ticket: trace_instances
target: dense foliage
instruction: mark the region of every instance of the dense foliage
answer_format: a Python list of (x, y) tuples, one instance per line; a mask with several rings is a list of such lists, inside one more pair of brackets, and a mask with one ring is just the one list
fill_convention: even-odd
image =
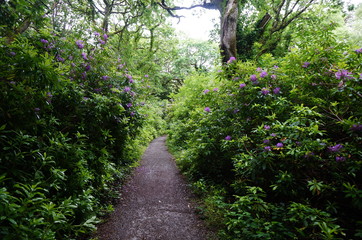
[[(114, 188), (113, 184), (122, 179), (129, 169), (140, 156), (142, 143), (144, 145), (158, 133), (153, 128), (160, 123), (150, 110), (140, 108), (148, 104), (139, 99), (147, 89), (140, 86), (141, 79), (133, 78), (123, 64), (115, 58), (112, 49), (107, 46), (107, 35), (100, 33), (89, 33), (88, 38), (78, 39), (72, 36), (63, 37), (43, 31), (42, 33), (31, 33), (27, 36), (20, 36), (10, 44), (1, 43), (1, 80), (0, 84), (1, 90), (0, 176), (1, 192), (0, 210), (1, 214), (0, 235), (2, 239), (71, 239), (94, 228), (97, 214), (101, 211), (106, 212)], [(141, 128), (146, 113), (150, 115), (145, 125), (148, 130)], [(139, 135), (141, 129), (143, 134)]]
[[(272, 32), (273, 26), (278, 26), (278, 14), (272, 13), (275, 24), (267, 25), (263, 32), (256, 32), (260, 18), (266, 15), (266, 6), (270, 1), (249, 1), (256, 15), (246, 16), (239, 30), (239, 45), (252, 52), (238, 52), (243, 59), (259, 57), (257, 61), (240, 62), (233, 58), (217, 72), (211, 73), (213, 63), (218, 57), (215, 44), (195, 41), (177, 41), (166, 20), (167, 9), (160, 1), (148, 0), (127, 1), (93, 0), (86, 1), (70, 0), (10, 0), (0, 2), (0, 239), (80, 239), (94, 230), (100, 216), (112, 210), (111, 199), (117, 195), (116, 189), (136, 162), (148, 142), (163, 131), (166, 101), (171, 96), (169, 144), (178, 156), (180, 166), (194, 182), (194, 190), (205, 197), (205, 214), (219, 228), (221, 239), (356, 239), (362, 237), (362, 189), (361, 182), (362, 164), (361, 67), (362, 52), (359, 31), (361, 8), (357, 11), (355, 24), (349, 29), (353, 34), (338, 30), (340, 41), (334, 39), (336, 26), (320, 19), (326, 18), (323, 7), (315, 8), (305, 15), (308, 19), (300, 19), (282, 31)], [(290, 1), (271, 1), (284, 10), (291, 6)], [(261, 53), (272, 52), (285, 58), (278, 59), (267, 54), (261, 57)], [(177, 94), (187, 75), (190, 75)]]
[(362, 187), (361, 183), (362, 171), (362, 118), (361, 95), (362, 67), (361, 63), (362, 51), (360, 47), (351, 47), (334, 40), (332, 32), (335, 25), (327, 24), (322, 26), (323, 31), (310, 29), (305, 34), (306, 42), (302, 42), (282, 59), (275, 59), (270, 55), (265, 55), (258, 61), (241, 62), (231, 58), (226, 66), (213, 75), (200, 75), (190, 76), (178, 94), (173, 96), (174, 101), (170, 111), (169, 145), (176, 153), (179, 164), (183, 170), (194, 182), (194, 190), (205, 197), (205, 214), (220, 230), (220, 239), (357, 239), (362, 237)]
[[(237, 43), (238, 59), (245, 60), (254, 59), (266, 53), (271, 53), (275, 56), (282, 57), (287, 53), (289, 48), (294, 46), (298, 41), (304, 41), (304, 32), (311, 28), (319, 28), (324, 24), (331, 21), (340, 26), (333, 33), (338, 35), (346, 41), (356, 44), (360, 44), (361, 38), (357, 29), (360, 24), (360, 10), (358, 10), (358, 6), (350, 5), (346, 2), (332, 0), (322, 1), (317, 0), (305, 1), (296, 1), (292, 0), (278, 1), (261, 0), (255, 1), (245, 1), (241, 4), (237, 30)], [(346, 22), (349, 26), (347, 29)], [(356, 11), (348, 11), (356, 9)]]
[[(124, 26), (127, 39), (98, 29), (93, 15), (93, 22), (84, 22), (92, 18), (78, 2), (69, 2), (69, 6), (61, 1), (8, 1), (1, 3), (0, 52), (0, 239), (76, 239), (92, 232), (99, 221), (99, 216), (108, 213), (112, 210), (111, 200), (118, 196), (117, 190), (121, 182), (136, 163), (147, 143), (161, 132), (164, 124), (162, 119), (164, 103), (151, 95), (154, 88), (152, 67), (140, 69), (134, 64), (147, 56), (153, 56), (156, 51), (139, 51), (136, 56), (128, 53), (136, 47), (130, 44), (126, 47), (119, 48), (118, 44), (121, 40), (138, 39), (138, 45), (149, 46), (149, 42), (141, 30), (130, 33)], [(145, 22), (149, 21), (151, 10), (138, 21), (135, 17), (139, 12), (131, 12), (133, 5), (124, 5), (124, 21), (129, 21), (127, 27), (131, 28), (137, 25), (147, 28)], [(152, 38), (154, 46), (158, 46), (155, 42), (160, 40)]]

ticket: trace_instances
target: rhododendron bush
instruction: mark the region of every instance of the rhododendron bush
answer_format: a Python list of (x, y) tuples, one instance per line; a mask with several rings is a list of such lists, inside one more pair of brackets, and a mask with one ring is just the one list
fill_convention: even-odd
[[(162, 122), (156, 115), (157, 106), (149, 106), (150, 100), (146, 102), (141, 98), (147, 91), (145, 77), (133, 76), (127, 68), (127, 64), (117, 57), (117, 53), (108, 44), (108, 35), (90, 31), (82, 40), (70, 33), (65, 37), (43, 30), (39, 32), (29, 32), (27, 36), (18, 35), (13, 42), (6, 42), (5, 38), (0, 39), (0, 111), (0, 239), (73, 239), (94, 230), (99, 215), (109, 212), (112, 208), (109, 200), (116, 195), (116, 183), (123, 179), (130, 168), (140, 156), (142, 147), (158, 134), (154, 126)], [(144, 121), (147, 113), (148, 120)]]
[(170, 124), (169, 144), (177, 156), (179, 165), (193, 181), (196, 192), (203, 194), (206, 200), (206, 215), (221, 222), (220, 236), (224, 239), (354, 239), (362, 237), (362, 187), (361, 182), (362, 164), (362, 54), (359, 47), (345, 46), (332, 38), (328, 28), (325, 32), (315, 35), (313, 40), (302, 46), (292, 49), (283, 59), (275, 59), (270, 55), (265, 55), (257, 61), (242, 62), (232, 59), (214, 75), (196, 75), (189, 78), (178, 94), (174, 95), (169, 120)]

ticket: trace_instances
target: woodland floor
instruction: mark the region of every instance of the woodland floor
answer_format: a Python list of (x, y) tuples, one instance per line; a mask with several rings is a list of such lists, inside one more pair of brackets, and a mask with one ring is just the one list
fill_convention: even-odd
[(124, 186), (121, 191), (121, 201), (115, 206), (115, 210), (105, 222), (99, 226), (96, 236), (101, 240), (198, 240), (215, 239), (214, 235), (209, 231), (206, 228), (195, 212), (195, 205), (191, 194), (183, 177), (177, 168), (172, 156), (168, 151), (165, 145), (166, 137), (162, 136), (152, 141), (142, 158), (140, 165), (135, 171), (133, 176)]

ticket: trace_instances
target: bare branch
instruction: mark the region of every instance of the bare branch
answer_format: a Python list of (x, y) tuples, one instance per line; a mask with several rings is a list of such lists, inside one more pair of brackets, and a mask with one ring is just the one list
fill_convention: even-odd
[(170, 7), (166, 4), (165, 0), (161, 0), (161, 2), (157, 2), (157, 3), (160, 7), (164, 9), (173, 17), (180, 18), (184, 16), (175, 15), (173, 11), (182, 10), (188, 10), (200, 7), (203, 8), (209, 9), (220, 10), (220, 6), (216, 2), (208, 2), (204, 1), (204, 3), (200, 4), (193, 5), (189, 7), (182, 7), (178, 6)]

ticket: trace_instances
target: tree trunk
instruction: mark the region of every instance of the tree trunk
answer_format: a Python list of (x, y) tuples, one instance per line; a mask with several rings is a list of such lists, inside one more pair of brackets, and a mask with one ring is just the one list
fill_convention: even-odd
[(236, 35), (238, 15), (238, 0), (228, 0), (226, 4), (226, 6), (221, 16), (220, 39), (220, 46), (222, 58), (223, 62), (227, 62), (230, 58), (231, 57), (236, 57)]
[(205, 0), (200, 4), (196, 4), (190, 7), (168, 7), (165, 0), (160, 0), (157, 4), (169, 12), (171, 16), (181, 18), (172, 12), (183, 9), (192, 9), (198, 7), (202, 7), (206, 9), (218, 9), (221, 15), (220, 36), (220, 49), (223, 62), (227, 62), (231, 57), (235, 57), (237, 52), (236, 41), (236, 37), (238, 14), (238, 0), (211, 0), (209, 1)]

